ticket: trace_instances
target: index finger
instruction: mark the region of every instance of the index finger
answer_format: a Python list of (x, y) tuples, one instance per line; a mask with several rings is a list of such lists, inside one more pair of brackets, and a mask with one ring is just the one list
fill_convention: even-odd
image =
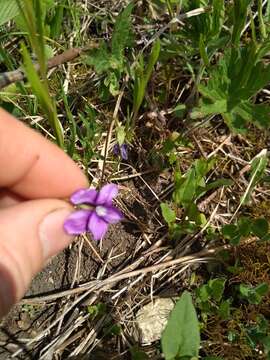
[(0, 109), (0, 187), (7, 188), (25, 198), (33, 199), (38, 198), (64, 198), (70, 196), (71, 193), (82, 187), (87, 187), (87, 179), (74, 162), (58, 147), (41, 136), (40, 134), (26, 126), (2, 109)]

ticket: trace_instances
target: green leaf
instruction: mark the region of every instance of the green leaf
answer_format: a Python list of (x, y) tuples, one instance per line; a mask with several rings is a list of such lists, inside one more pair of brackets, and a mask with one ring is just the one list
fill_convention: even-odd
[(146, 353), (142, 351), (136, 346), (135, 346), (131, 348), (130, 347), (130, 351), (132, 359), (133, 360), (147, 360), (149, 359)]
[(238, 45), (240, 41), (241, 33), (246, 23), (248, 7), (251, 1), (252, 0), (235, 0), (234, 3), (233, 10), (234, 8), (234, 20), (233, 18), (234, 24), (232, 36), (232, 43), (237, 46)]
[(174, 211), (165, 203), (161, 203), (161, 207), (162, 215), (165, 220), (169, 225), (176, 221), (176, 215)]
[(263, 283), (254, 288), (254, 290), (257, 294), (261, 296), (265, 296), (269, 291), (269, 285), (267, 283)]
[(223, 301), (220, 305), (219, 310), (218, 308), (218, 313), (222, 320), (228, 320), (230, 316), (230, 309), (231, 311), (230, 305), (231, 305), (229, 300), (227, 300)]
[(0, 26), (15, 18), (19, 13), (19, 8), (16, 0), (1, 0), (0, 15)]
[(120, 59), (123, 57), (123, 53), (126, 47), (127, 47), (131, 46), (132, 42), (132, 38), (131, 29), (132, 31), (131, 14), (134, 7), (134, 6), (131, 2), (118, 17), (117, 17), (112, 38), (112, 53), (116, 58)]
[(155, 66), (158, 60), (161, 48), (159, 39), (154, 44), (145, 70), (144, 65), (143, 57), (139, 57), (139, 62), (135, 71), (135, 78), (133, 94), (133, 107), (134, 117), (136, 117), (139, 110), (142, 104), (145, 94), (147, 85), (150, 79)]
[(126, 132), (124, 126), (120, 125), (116, 128), (117, 139), (117, 143), (118, 141), (119, 146), (123, 145), (123, 144), (125, 141), (126, 136)]
[(204, 284), (206, 285), (202, 285), (197, 291), (197, 295), (199, 299), (203, 302), (207, 302), (210, 298), (211, 295), (210, 294), (208, 285)]
[(217, 64), (208, 66), (209, 79), (206, 85), (202, 83), (198, 85), (198, 89), (202, 96), (198, 107), (194, 108), (191, 113), (191, 118), (195, 119), (204, 117), (214, 114), (221, 114), (224, 119), (230, 128), (239, 132), (244, 130), (248, 123), (252, 122), (259, 127), (264, 128), (269, 128), (270, 124), (270, 106), (267, 104), (254, 104), (251, 100), (253, 96), (270, 82), (270, 65), (266, 65), (263, 56), (269, 52), (270, 45), (266, 44), (259, 45), (252, 43), (242, 47), (232, 48), (225, 50), (224, 55)]
[(209, 115), (223, 113), (227, 112), (227, 100), (223, 99), (221, 100), (216, 100), (215, 103), (211, 103), (204, 101), (202, 101), (200, 107), (194, 109), (191, 113), (191, 118), (194, 119), (201, 118), (205, 117)]
[(249, 179), (249, 183), (247, 188), (244, 194), (241, 199), (239, 206), (239, 207), (243, 204), (247, 203), (249, 201), (251, 193), (260, 180), (263, 178), (267, 165), (268, 161), (267, 152), (266, 148), (254, 157), (251, 163), (251, 171)]
[(110, 54), (106, 45), (105, 42), (102, 42), (99, 47), (100, 48), (91, 51), (89, 56), (85, 57), (85, 62), (89, 65), (95, 66), (94, 67), (96, 72), (99, 74), (110, 69), (111, 65), (110, 60)]
[(192, 170), (188, 172), (186, 177), (184, 181), (181, 186), (175, 189), (175, 200), (177, 204), (182, 205), (185, 207), (188, 207), (192, 201), (195, 195), (197, 186), (196, 181), (196, 174), (193, 168)]
[(260, 304), (262, 300), (262, 297), (266, 295), (268, 293), (269, 289), (269, 287), (267, 283), (264, 283), (260, 284), (256, 287), (252, 287), (244, 284), (240, 284), (239, 288), (240, 296), (244, 298), (251, 304)]
[(213, 279), (208, 282), (208, 286), (210, 290), (211, 295), (213, 299), (219, 302), (221, 299), (224, 291), (226, 280), (227, 279), (222, 279), (216, 278), (218, 279)]
[(231, 245), (239, 245), (241, 238), (241, 234), (239, 234), (238, 228), (236, 225), (228, 224), (229, 225), (224, 225), (222, 229), (222, 233), (225, 238), (228, 239)]
[(260, 104), (262, 105), (254, 104), (252, 104), (247, 101), (241, 103), (234, 108), (234, 113), (240, 116), (247, 122), (252, 122), (252, 121), (262, 128), (268, 128), (270, 125), (270, 109), (269, 105)]
[(254, 235), (260, 238), (264, 238), (267, 234), (269, 229), (269, 225), (267, 220), (263, 218), (259, 218), (254, 221), (251, 226), (251, 230)]
[(24, 67), (26, 75), (34, 93), (37, 97), (44, 112), (47, 114), (50, 125), (53, 129), (59, 144), (63, 149), (64, 145), (64, 140), (62, 128), (60, 123), (57, 117), (56, 106), (54, 101), (50, 98), (49, 93), (44, 85), (40, 79), (34, 66), (31, 59), (30, 55), (27, 50), (25, 45), (22, 43), (22, 51), (24, 62)]
[(213, 182), (208, 184), (197, 194), (198, 196), (198, 198), (203, 195), (207, 192), (214, 189), (224, 186), (229, 186), (233, 185), (233, 181), (229, 179), (225, 179), (219, 179)]
[(162, 335), (161, 343), (163, 352), (166, 360), (172, 360), (176, 357), (197, 357), (199, 352), (200, 340), (199, 324), (194, 306), (193, 305), (191, 295), (185, 291), (179, 299), (171, 313), (166, 327)]

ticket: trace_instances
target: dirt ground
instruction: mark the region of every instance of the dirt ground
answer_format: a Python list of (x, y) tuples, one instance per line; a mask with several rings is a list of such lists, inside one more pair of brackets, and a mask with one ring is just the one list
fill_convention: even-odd
[[(83, 244), (77, 240), (71, 247), (52, 259), (45, 269), (36, 276), (33, 280), (30, 288), (25, 297), (25, 299), (49, 294), (68, 289), (72, 286), (76, 286), (95, 279), (99, 270), (101, 262), (85, 240)], [(6, 318), (1, 322), (0, 335), (0, 360), (9, 359), (12, 346), (7, 345), (11, 341), (16, 344), (20, 343), (20, 339), (29, 339), (33, 338), (50, 323), (61, 310), (61, 306), (65, 301), (61, 304), (53, 302), (49, 304), (27, 304), (27, 300), (22, 304), (16, 305)], [(136, 242), (135, 236), (125, 230), (128, 226), (119, 224), (111, 227), (103, 241), (99, 244), (89, 240), (99, 254), (102, 259), (112, 258), (107, 267), (108, 273), (121, 266), (132, 252)], [(36, 357), (32, 354), (26, 354), (24, 351), (20, 358), (25, 359), (32, 359)], [(23, 346), (23, 340), (20, 345)]]

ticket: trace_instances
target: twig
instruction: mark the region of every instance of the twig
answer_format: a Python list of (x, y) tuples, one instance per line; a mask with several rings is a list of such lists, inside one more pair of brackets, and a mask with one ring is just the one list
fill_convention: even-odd
[[(98, 46), (96, 43), (94, 43), (89, 45), (84, 48), (72, 48), (67, 50), (62, 53), (55, 56), (48, 60), (47, 67), (48, 70), (73, 60), (82, 54), (82, 53)], [(4, 88), (11, 84), (16, 82), (26, 80), (26, 75), (22, 67), (18, 69), (10, 72), (0, 73), (0, 89)], [(37, 62), (33, 65), (38, 72), (40, 70), (40, 66)]]
[(205, 249), (195, 254), (182, 257), (173, 260), (162, 262), (162, 263), (139, 269), (131, 271), (126, 273), (118, 274), (113, 275), (106, 279), (99, 281), (95, 280), (84, 284), (76, 288), (49, 295), (32, 298), (23, 299), (20, 303), (34, 303), (50, 301), (63, 297), (63, 296), (77, 294), (84, 291), (88, 290), (90, 286), (92, 292), (93, 291), (99, 289), (111, 283), (117, 282), (128, 278), (147, 273), (152, 272), (174, 266), (180, 264), (184, 264), (196, 262), (196, 259), (202, 258), (210, 258), (210, 256), (215, 254), (220, 251), (226, 249), (230, 247), (229, 245), (225, 245), (217, 248)]

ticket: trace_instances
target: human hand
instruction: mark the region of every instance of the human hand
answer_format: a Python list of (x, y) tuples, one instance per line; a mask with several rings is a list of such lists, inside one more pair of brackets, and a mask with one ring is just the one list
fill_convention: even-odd
[(63, 223), (72, 210), (71, 206), (63, 200), (57, 200), (67, 198), (76, 190), (87, 187), (87, 181), (84, 175), (68, 156), (56, 146), (45, 139), (36, 132), (28, 128), (3, 110), (0, 109), (0, 317), (6, 314), (12, 305), (24, 295), (34, 275), (40, 271), (49, 258), (55, 255), (67, 246), (74, 239), (63, 231)]

